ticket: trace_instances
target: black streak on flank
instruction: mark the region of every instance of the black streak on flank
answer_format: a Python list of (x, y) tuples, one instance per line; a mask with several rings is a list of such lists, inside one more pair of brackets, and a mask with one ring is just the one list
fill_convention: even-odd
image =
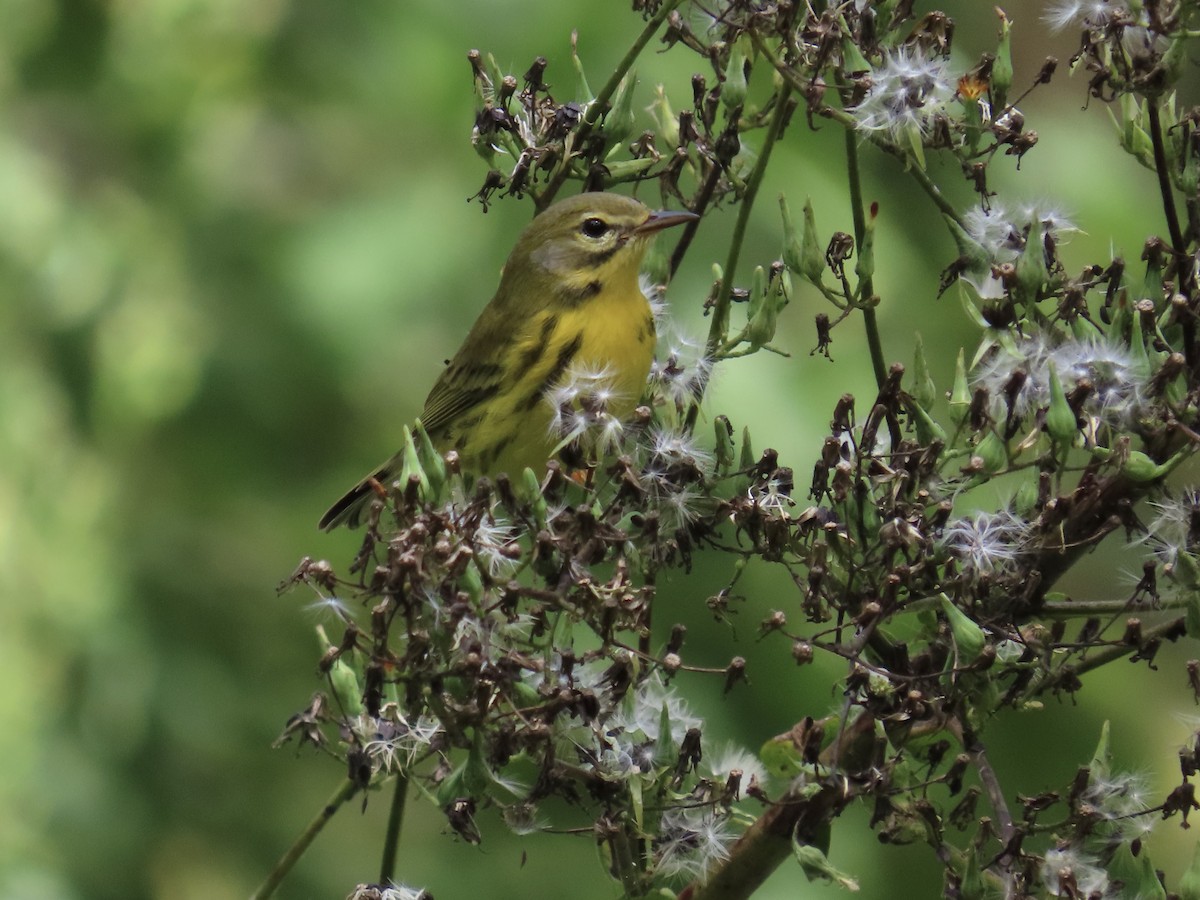
[(570, 342), (563, 346), (558, 355), (552, 368), (547, 375), (538, 391), (538, 396), (542, 396), (555, 387), (557, 383), (570, 364), (573, 358), (581, 348), (583, 339), (582, 334), (577, 334)]
[(639, 343), (644, 343), (654, 340), (656, 331), (653, 314), (648, 314), (639, 332), (637, 339)]
[(510, 435), (499, 441), (493, 446), (480, 453), (480, 465), (485, 470), (490, 469), (512, 442), (514, 436)]

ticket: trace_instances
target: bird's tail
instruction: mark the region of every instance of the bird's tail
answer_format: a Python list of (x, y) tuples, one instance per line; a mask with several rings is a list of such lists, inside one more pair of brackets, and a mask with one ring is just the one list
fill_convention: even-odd
[(381, 487), (385, 490), (400, 469), (398, 456), (390, 459), (360, 482), (330, 507), (320, 519), (318, 526), (321, 530), (329, 531), (343, 524), (351, 528), (357, 527), (360, 523), (364, 509), (372, 498), (379, 496)]

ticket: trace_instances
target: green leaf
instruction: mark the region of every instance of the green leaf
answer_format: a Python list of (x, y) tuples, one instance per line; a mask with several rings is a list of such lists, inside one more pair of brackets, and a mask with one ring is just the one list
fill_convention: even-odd
[(939, 599), (950, 626), (957, 654), (958, 665), (968, 665), (978, 658), (986, 642), (985, 634), (978, 624), (957, 607), (945, 594), (940, 594)]

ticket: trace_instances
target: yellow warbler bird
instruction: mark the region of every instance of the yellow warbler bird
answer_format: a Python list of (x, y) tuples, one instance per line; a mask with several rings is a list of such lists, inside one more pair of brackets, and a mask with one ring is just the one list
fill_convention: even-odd
[[(655, 326), (650, 304), (639, 287), (639, 268), (652, 236), (662, 229), (696, 218), (691, 212), (652, 211), (638, 201), (615, 193), (584, 193), (552, 204), (523, 230), (505, 264), (498, 289), (429, 393), (420, 419), (438, 451), (457, 450), (464, 470), (479, 474), (507, 472), (517, 476), (525, 467), (542, 468), (563, 440), (552, 428), (556, 410), (546, 396), (572, 373), (604, 373), (608, 413), (620, 419), (628, 416), (643, 392), (655, 348)], [(344, 522), (356, 526), (366, 501), (401, 472), (402, 454), (398, 452), (340, 499), (323, 516), (318, 525), (326, 531)]]

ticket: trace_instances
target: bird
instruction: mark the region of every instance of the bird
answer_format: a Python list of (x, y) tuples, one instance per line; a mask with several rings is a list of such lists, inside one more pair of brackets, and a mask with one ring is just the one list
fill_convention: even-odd
[[(420, 420), (438, 452), (457, 451), (462, 470), (475, 475), (518, 474), (526, 468), (542, 469), (563, 439), (552, 428), (556, 409), (546, 396), (573, 372), (604, 373), (610, 397), (605, 410), (618, 419), (627, 418), (641, 398), (653, 359), (656, 339), (654, 314), (638, 280), (641, 263), (653, 237), (661, 230), (699, 218), (689, 211), (652, 210), (636, 199), (612, 192), (585, 192), (556, 202), (537, 215), (521, 233), (502, 270), (498, 288), (429, 392)], [(318, 522), (326, 532), (342, 524), (357, 527), (365, 504), (402, 471), (403, 454), (399, 451), (334, 503)]]

